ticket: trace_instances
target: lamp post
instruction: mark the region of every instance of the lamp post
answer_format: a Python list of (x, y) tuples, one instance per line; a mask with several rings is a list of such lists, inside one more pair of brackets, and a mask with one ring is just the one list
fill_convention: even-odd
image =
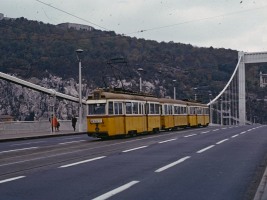
[(54, 128), (53, 125), (54, 125), (53, 123), (55, 116), (56, 118), (55, 114), (55, 110), (56, 96), (56, 91), (54, 89), (50, 89), (51, 93), (50, 96), (50, 100), (49, 104), (50, 102), (50, 107), (52, 107), (51, 112), (53, 113), (51, 114), (50, 115), (50, 119), (51, 129), (51, 133), (55, 132), (54, 131), (55, 126)]
[(140, 75), (139, 80), (140, 92), (142, 92), (142, 80), (141, 73), (144, 71), (143, 68), (138, 68), (137, 71), (139, 71), (139, 77)]
[(176, 87), (175, 86), (176, 80), (173, 80), (174, 84), (174, 93), (173, 91), (174, 96), (173, 99), (176, 100)]
[(80, 54), (84, 51), (81, 49), (77, 49), (76, 52), (77, 58), (79, 62), (79, 132), (82, 132), (82, 96), (81, 81), (81, 59), (79, 58), (79, 54)]

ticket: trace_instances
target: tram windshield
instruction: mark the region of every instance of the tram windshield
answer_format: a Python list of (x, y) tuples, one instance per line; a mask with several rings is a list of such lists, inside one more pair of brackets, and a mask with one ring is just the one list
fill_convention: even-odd
[(89, 105), (88, 110), (88, 114), (91, 115), (101, 115), (105, 114), (105, 108), (106, 104), (104, 103), (99, 103), (95, 104), (89, 104), (88, 107)]

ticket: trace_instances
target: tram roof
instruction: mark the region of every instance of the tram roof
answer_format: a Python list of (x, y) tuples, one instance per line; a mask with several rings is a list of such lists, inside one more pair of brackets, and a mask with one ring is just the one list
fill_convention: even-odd
[(128, 93), (114, 92), (110, 92), (104, 91), (100, 89), (96, 89), (98, 90), (94, 90), (93, 94), (92, 94), (88, 96), (88, 100), (95, 99), (93, 100), (104, 99), (116, 99), (131, 100), (148, 101), (159, 102), (159, 99), (155, 97), (151, 96), (148, 96), (144, 94), (134, 93)]
[(163, 103), (177, 104), (190, 106), (194, 106), (209, 107), (205, 104), (203, 104), (196, 102), (186, 101), (182, 100), (178, 100), (163, 98), (159, 98), (143, 93), (135, 93), (119, 91), (105, 91), (102, 89), (95, 89), (91, 95), (89, 95), (87, 100), (115, 99), (128, 100), (147, 101)]
[(164, 103), (177, 104), (187, 105), (187, 102), (182, 100), (169, 99), (165, 98), (161, 98), (160, 101), (160, 103)]

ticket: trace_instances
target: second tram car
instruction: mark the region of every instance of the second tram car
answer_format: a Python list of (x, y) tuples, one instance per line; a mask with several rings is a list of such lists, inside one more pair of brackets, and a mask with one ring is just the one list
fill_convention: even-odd
[(87, 98), (87, 131), (89, 136), (101, 138), (105, 138), (119, 136), (131, 136), (146, 133), (155, 133), (164, 130), (175, 129), (179, 127), (188, 127), (207, 126), (209, 122), (208, 106), (203, 104), (171, 99), (159, 98), (131, 93), (110, 91), (108, 92), (101, 89), (97, 89)]

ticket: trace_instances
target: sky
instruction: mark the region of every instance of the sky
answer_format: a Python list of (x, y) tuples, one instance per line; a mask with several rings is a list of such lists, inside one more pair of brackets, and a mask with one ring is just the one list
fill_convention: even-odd
[(89, 25), (97, 29), (110, 31), (114, 31), (118, 34), (123, 34), (128, 36), (161, 42), (171, 42), (189, 44), (199, 47), (209, 47), (230, 49), (247, 52), (267, 52), (267, 0), (0, 0), (0, 13), (3, 13), (5, 17), (15, 18), (24, 17), (30, 20), (34, 20), (41, 21), (45, 23), (54, 24), (69, 22)]

